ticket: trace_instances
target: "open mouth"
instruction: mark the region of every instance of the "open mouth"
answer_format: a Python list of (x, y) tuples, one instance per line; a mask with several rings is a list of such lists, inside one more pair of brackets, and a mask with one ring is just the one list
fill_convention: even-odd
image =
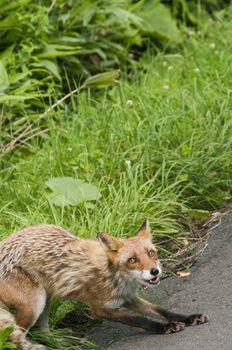
[(160, 276), (156, 276), (156, 277), (151, 278), (153, 279), (148, 280), (144, 280), (147, 284), (151, 285), (155, 285), (159, 284), (160, 280)]

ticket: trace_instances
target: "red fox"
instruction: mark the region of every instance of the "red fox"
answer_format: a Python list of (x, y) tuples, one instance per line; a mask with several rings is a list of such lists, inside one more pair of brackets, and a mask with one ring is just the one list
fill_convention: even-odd
[[(98, 240), (83, 239), (75, 236), (61, 228), (53, 225), (40, 225), (23, 229), (0, 242), (0, 329), (12, 323), (16, 326), (10, 339), (22, 350), (40, 350), (45, 348), (41, 345), (32, 345), (25, 337), (26, 332), (36, 323), (42, 327), (48, 328), (49, 305), (51, 297), (66, 298), (85, 301), (89, 304), (94, 314), (101, 317), (136, 327), (140, 327), (151, 333), (167, 334), (183, 330), (185, 326), (201, 324), (207, 321), (207, 316), (200, 314), (196, 314), (188, 316), (176, 314), (136, 296), (136, 290), (138, 285), (154, 286), (159, 284), (162, 272), (156, 249), (152, 242), (150, 225), (146, 219), (136, 235), (127, 239), (118, 239), (106, 233), (98, 233)], [(14, 319), (9, 310), (8, 306), (13, 306), (16, 312)], [(158, 322), (144, 316), (161, 318), (164, 322)]]

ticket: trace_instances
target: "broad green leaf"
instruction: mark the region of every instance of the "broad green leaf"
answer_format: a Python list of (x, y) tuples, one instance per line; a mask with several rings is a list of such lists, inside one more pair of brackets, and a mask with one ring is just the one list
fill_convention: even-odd
[[(85, 43), (85, 39), (83, 37), (79, 36), (62, 36), (60, 37), (59, 38), (59, 42), (71, 43), (76, 44)], [(78, 35), (76, 32), (75, 35)]]
[(4, 342), (2, 343), (6, 342), (13, 331), (14, 330), (13, 326), (9, 326), (7, 327), (2, 330), (0, 330), (0, 338), (1, 342)]
[(0, 339), (0, 348), (1, 350), (5, 350), (16, 349), (16, 345), (12, 343), (8, 342), (2, 342)]
[(29, 70), (21, 73), (16, 73), (9, 76), (9, 80), (10, 84), (13, 84), (21, 80), (22, 80), (30, 74), (30, 71)]
[(86, 79), (82, 86), (84, 88), (100, 87), (103, 86), (114, 85), (117, 81), (118, 80), (120, 71), (118, 70), (114, 70), (112, 71), (98, 74)]
[(10, 15), (4, 19), (0, 21), (0, 30), (5, 30), (14, 28), (18, 26), (20, 22), (16, 15), (10, 14), (12, 15)]
[(50, 44), (48, 48), (46, 49), (51, 50), (55, 49), (58, 50), (67, 51), (71, 51), (75, 49), (80, 49), (80, 47), (75, 46), (77, 45), (73, 46), (62, 44)]
[(176, 42), (180, 41), (180, 32), (177, 27), (175, 20), (171, 16), (169, 8), (162, 4), (158, 1), (148, 1), (144, 3), (144, 4), (136, 14), (140, 16), (144, 21), (143, 31), (148, 35), (152, 35), (157, 37), (163, 38), (167, 40)]
[(28, 95), (22, 96), (24, 95), (7, 95), (3, 94), (5, 95), (0, 95), (0, 103), (2, 103), (8, 101), (22, 101), (35, 98), (35, 95)]
[(56, 77), (60, 80), (61, 80), (61, 77), (59, 73), (59, 68), (56, 62), (56, 61), (49, 60), (43, 59), (44, 60), (39, 60), (39, 62), (38, 63), (34, 63), (33, 66), (38, 67), (39, 67), (43, 66), (44, 67), (52, 73)]
[(88, 9), (83, 12), (82, 17), (83, 25), (86, 26), (89, 24), (93, 17), (96, 11), (96, 7), (94, 6), (88, 8), (86, 8)]
[[(142, 18), (133, 13), (122, 8), (116, 7), (116, 8), (109, 9), (112, 14), (113, 12), (115, 16), (119, 17), (120, 20), (127, 24), (127, 26), (131, 24), (135, 25), (137, 27), (142, 28), (144, 24)], [(115, 21), (115, 20), (116, 19), (112, 20)]]
[(0, 92), (5, 92), (7, 89), (9, 85), (9, 81), (7, 72), (2, 62), (0, 60)]
[(14, 89), (11, 90), (11, 94), (14, 95), (18, 96), (18, 95), (22, 96), (27, 95), (33, 96), (31, 95), (38, 96), (38, 91), (33, 93), (30, 92), (36, 89), (36, 87), (39, 87), (40, 83), (38, 80), (34, 79), (28, 79), (26, 80), (25, 80)]
[(55, 50), (51, 48), (47, 49), (42, 53), (36, 55), (38, 56), (36, 57), (41, 58), (54, 58), (58, 57), (71, 56), (76, 55), (81, 52), (79, 51), (81, 50)]
[(11, 58), (13, 51), (15, 45), (14, 44), (10, 46), (2, 52), (1, 51), (0, 58), (0, 62), (1, 60), (3, 64), (7, 64), (5, 63)]
[(100, 192), (97, 187), (82, 180), (77, 179), (70, 177), (58, 177), (56, 178), (52, 178), (47, 181), (46, 184), (52, 191), (52, 193), (49, 197), (50, 202), (58, 206), (62, 206), (71, 205), (75, 206), (85, 201), (98, 200), (101, 196)]
[[(3, 12), (11, 10), (23, 5), (25, 5), (31, 2), (33, 0), (20, 0), (20, 2), (18, 1), (14, 1), (9, 4), (5, 5), (6, 6), (1, 7), (1, 13), (3, 13)], [(6, 4), (6, 1), (5, 2)]]

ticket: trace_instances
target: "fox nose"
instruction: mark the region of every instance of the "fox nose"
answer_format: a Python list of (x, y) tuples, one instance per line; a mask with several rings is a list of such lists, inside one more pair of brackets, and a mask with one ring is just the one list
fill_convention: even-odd
[(150, 274), (154, 276), (157, 276), (159, 273), (159, 269), (157, 268), (153, 268), (150, 270)]

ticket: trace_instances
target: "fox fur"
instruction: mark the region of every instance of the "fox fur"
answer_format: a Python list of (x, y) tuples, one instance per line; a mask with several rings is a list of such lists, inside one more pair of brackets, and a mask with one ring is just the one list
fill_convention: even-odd
[[(159, 283), (162, 272), (156, 249), (152, 243), (150, 226), (146, 219), (136, 235), (127, 239), (118, 239), (106, 233), (100, 233), (97, 240), (84, 239), (75, 236), (61, 228), (53, 225), (40, 225), (26, 228), (17, 232), (0, 242), (0, 330), (10, 324), (14, 325), (14, 331), (11, 336), (11, 340), (16, 344), (18, 349), (27, 350), (40, 350), (45, 348), (40, 345), (32, 345), (25, 337), (26, 332), (36, 323), (42, 327), (48, 328), (49, 301), (51, 297), (66, 299), (81, 300), (89, 304), (94, 314), (107, 319), (124, 323), (133, 326), (143, 328), (149, 332), (166, 334), (183, 330), (185, 326), (199, 324), (207, 321), (207, 316), (200, 314), (187, 316), (172, 313), (154, 304), (148, 302), (136, 296), (136, 290), (139, 284), (153, 286)], [(161, 318), (164, 322), (157, 322), (141, 315)], [(9, 306), (14, 307), (16, 313), (15, 318), (9, 311)], [(124, 309), (130, 309), (131, 313)]]

